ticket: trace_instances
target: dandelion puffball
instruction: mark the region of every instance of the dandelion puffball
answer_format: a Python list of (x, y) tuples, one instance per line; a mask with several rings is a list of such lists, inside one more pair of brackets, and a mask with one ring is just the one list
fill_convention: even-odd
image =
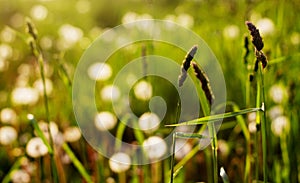
[(109, 86), (105, 86), (101, 91), (101, 97), (103, 101), (115, 101), (119, 99), (120, 95), (120, 91), (118, 87), (113, 85), (107, 85)]
[(28, 183), (32, 180), (30, 180), (30, 176), (27, 172), (27, 171), (21, 169), (19, 170), (13, 170), (11, 174), (11, 181), (14, 183)]
[[(39, 79), (35, 81), (33, 85), (35, 89), (39, 92), (40, 96), (43, 96), (44, 94), (44, 85), (42, 79)], [(53, 85), (51, 80), (46, 78), (45, 80), (46, 90), (46, 94), (49, 95), (51, 94), (53, 89)]]
[(114, 128), (117, 123), (117, 119), (115, 115), (110, 112), (106, 111), (102, 111), (104, 112), (101, 112), (97, 114), (96, 115), (94, 121), (94, 123), (97, 129), (101, 131), (110, 130)]
[(4, 145), (8, 145), (15, 141), (17, 138), (17, 131), (12, 127), (8, 126), (4, 126), (0, 128), (0, 144)]
[(134, 93), (137, 99), (143, 100), (146, 101), (144, 100), (149, 100), (152, 96), (152, 85), (149, 83), (145, 81), (141, 81), (137, 83), (134, 87)]
[(147, 133), (149, 133), (153, 132), (158, 129), (160, 124), (160, 120), (158, 116), (154, 113), (147, 112), (143, 114), (142, 114), (139, 119), (138, 122), (139, 128), (143, 131)]
[(12, 92), (11, 98), (13, 103), (17, 105), (33, 105), (37, 103), (39, 98), (39, 95), (37, 90), (33, 88), (29, 87), (17, 87), (19, 88), (15, 88)]
[(288, 92), (285, 86), (284, 86), (280, 84), (276, 84), (272, 86), (269, 91), (270, 98), (276, 103), (279, 104), (283, 103), (288, 97)]
[(111, 77), (112, 73), (112, 69), (109, 64), (103, 63), (94, 63), (89, 67), (87, 73), (88, 71), (88, 77), (89, 75), (90, 79), (98, 81), (103, 81), (107, 80)]
[(9, 108), (4, 108), (1, 110), (0, 117), (2, 123), (12, 124), (16, 122), (17, 116), (16, 112), (13, 109)]
[(290, 123), (288, 118), (285, 116), (280, 116), (278, 117), (272, 121), (271, 125), (271, 129), (274, 135), (279, 136), (281, 136), (285, 131), (285, 133), (288, 132), (289, 128), (289, 123)]
[(157, 159), (162, 158), (167, 151), (167, 145), (165, 141), (160, 137), (156, 136), (151, 136), (153, 137), (150, 137), (143, 142), (143, 147), (149, 158), (153, 160), (159, 160)]
[(74, 142), (80, 139), (81, 135), (80, 129), (77, 127), (68, 127), (64, 132), (63, 136), (65, 141), (70, 142)]
[(123, 172), (129, 169), (131, 165), (131, 161), (130, 157), (125, 153), (120, 152), (116, 153), (109, 159), (109, 166), (113, 172), (118, 173)]
[(36, 158), (46, 155), (48, 152), (48, 150), (46, 146), (40, 137), (35, 137), (31, 139), (30, 139), (26, 146), (26, 150), (27, 154), (31, 157)]

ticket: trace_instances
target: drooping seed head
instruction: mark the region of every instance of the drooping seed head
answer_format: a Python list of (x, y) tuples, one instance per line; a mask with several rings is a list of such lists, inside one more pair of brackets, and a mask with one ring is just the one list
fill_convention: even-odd
[(179, 86), (180, 88), (183, 84), (187, 76), (187, 72), (190, 66), (191, 62), (194, 57), (195, 53), (196, 54), (198, 47), (197, 45), (194, 45), (190, 50), (185, 57), (185, 59), (183, 61), (181, 68), (181, 75), (180, 73), (178, 80)]
[(215, 98), (215, 97), (212, 91), (209, 80), (206, 74), (195, 62), (191, 62), (191, 64), (194, 70), (195, 74), (195, 75), (201, 83), (202, 90), (203, 90), (207, 99), (211, 106), (213, 102)]
[(254, 24), (249, 21), (246, 21), (246, 26), (247, 24), (248, 30), (249, 30), (252, 37), (252, 42), (255, 47), (258, 51), (262, 50), (263, 46), (264, 48), (264, 42), (263, 44), (262, 37), (260, 35), (259, 31), (255, 26)]

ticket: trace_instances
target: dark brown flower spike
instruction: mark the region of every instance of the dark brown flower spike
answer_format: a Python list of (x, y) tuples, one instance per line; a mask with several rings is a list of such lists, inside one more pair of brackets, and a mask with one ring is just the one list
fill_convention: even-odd
[(31, 35), (34, 40), (37, 40), (38, 35), (37, 37), (37, 31), (35, 27), (29, 18), (27, 18), (26, 21), (26, 25), (27, 27), (26, 28), (29, 35)]
[(212, 91), (209, 80), (207, 76), (203, 70), (194, 62), (191, 62), (191, 64), (194, 70), (195, 74), (195, 75), (201, 83), (202, 90), (203, 90), (209, 103), (210, 103), (211, 106), (213, 102), (215, 98), (215, 97)]
[(256, 57), (262, 64), (263, 68), (265, 68), (266, 67), (268, 62), (266, 57), (262, 51), (256, 51), (255, 54), (256, 52)]
[(262, 50), (263, 46), (264, 48), (264, 42), (263, 44), (262, 37), (260, 35), (259, 31), (250, 21), (246, 21), (246, 26), (247, 24), (248, 30), (249, 30), (252, 37), (252, 42), (255, 47), (258, 51)]
[(196, 54), (198, 47), (197, 45), (194, 45), (190, 50), (185, 57), (185, 59), (183, 61), (181, 68), (181, 74), (180, 74), (178, 79), (179, 85), (180, 88), (183, 84), (187, 76), (187, 70), (189, 69), (191, 62), (194, 57), (195, 53)]
[(249, 41), (247, 36), (245, 36), (244, 39), (244, 43), (245, 53), (243, 58), (244, 60), (244, 64), (247, 64), (248, 62), (248, 56), (250, 52), (249, 47)]

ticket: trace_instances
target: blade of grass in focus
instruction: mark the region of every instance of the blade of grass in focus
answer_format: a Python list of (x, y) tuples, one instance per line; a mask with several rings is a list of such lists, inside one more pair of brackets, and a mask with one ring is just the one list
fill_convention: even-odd
[(207, 116), (193, 120), (188, 121), (177, 124), (165, 125), (168, 127), (184, 126), (187, 125), (195, 125), (202, 124), (211, 123), (227, 118), (234, 117), (240, 115), (246, 114), (251, 112), (262, 111), (262, 108), (247, 108), (249, 109), (245, 109), (237, 111), (236, 111), (220, 114), (209, 116)]
[(62, 147), (66, 153), (67, 153), (71, 160), (74, 165), (79, 172), (86, 181), (86, 182), (91, 183), (93, 182), (91, 177), (90, 176), (87, 172), (87, 171), (83, 166), (79, 160), (77, 158), (73, 152), (67, 144), (68, 143), (63, 143)]

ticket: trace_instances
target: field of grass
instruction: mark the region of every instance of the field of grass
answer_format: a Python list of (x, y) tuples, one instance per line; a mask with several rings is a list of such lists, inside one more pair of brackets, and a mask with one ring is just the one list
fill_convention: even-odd
[[(148, 183), (173, 182), (178, 183), (203, 182), (300, 182), (300, 127), (299, 123), (300, 99), (298, 92), (300, 88), (300, 19), (298, 15), (300, 11), (300, 0), (268, 0), (264, 1), (254, 0), (188, 0), (184, 1), (174, 0), (132, 0), (122, 1), (70, 0), (66, 1), (50, 0), (29, 1), (15, 0), (0, 0), (0, 181), (4, 183), (13, 182), (93, 182)], [(177, 24), (201, 37), (212, 52), (203, 52), (202, 42), (190, 40), (191, 36), (187, 35), (186, 40), (179, 39), (184, 48), (164, 42), (150, 40), (132, 43), (122, 47), (109, 56), (105, 65), (86, 68), (78, 68), (80, 59), (86, 58), (85, 51), (91, 49), (90, 45), (102, 34), (119, 25), (143, 19), (167, 20)], [(180, 71), (180, 66), (193, 45), (198, 45), (191, 67), (187, 70), (188, 78), (183, 87), (179, 87), (161, 76), (150, 75), (142, 78), (137, 77), (150, 71), (164, 72), (177, 81)], [(76, 92), (89, 88), (88, 82), (77, 83), (86, 75), (93, 79), (95, 96), (84, 95), (76, 96)], [(258, 29), (264, 45), (262, 50), (253, 39), (257, 38), (248, 29), (246, 21), (251, 21)], [(200, 71), (197, 76), (197, 67), (204, 68), (213, 92), (208, 91)], [(175, 69), (158, 62), (160, 58), (174, 61), (179, 67)], [(105, 38), (121, 43), (134, 33), (127, 36), (114, 35)], [(132, 61), (138, 63), (137, 67), (128, 68), (126, 78), (119, 74)], [(219, 62), (220, 68), (210, 66), (205, 56)], [(96, 105), (98, 112), (96, 116), (89, 116), (90, 105)], [(182, 96), (188, 97), (188, 108), (183, 108)], [(215, 96), (217, 104), (207, 100), (212, 92)], [(207, 139), (212, 143), (204, 148), (201, 143)], [(202, 134), (204, 127), (207, 127), (210, 138)], [(174, 127), (168, 126), (187, 121), (173, 131)], [(223, 81), (214, 79), (224, 77), (225, 87), (219, 88)], [(105, 132), (109, 132), (115, 140), (107, 139)], [(267, 58), (267, 66), (264, 68), (263, 55)], [(101, 74), (97, 75), (98, 68), (104, 68)], [(129, 85), (128, 94), (122, 92)], [(77, 119), (85, 119), (85, 123), (80, 123)], [(119, 142), (126, 142), (129, 146), (124, 146)], [(218, 99), (223, 96), (227, 97), (223, 101)], [(181, 149), (172, 155), (181, 144)], [(84, 69), (84, 75), (77, 75)], [(224, 119), (222, 123), (213, 122)], [(102, 46), (101, 51), (109, 48)], [(99, 59), (103, 56), (99, 50)], [(78, 113), (73, 113), (79, 109), (83, 109)], [(92, 103), (88, 99), (95, 99)]]

